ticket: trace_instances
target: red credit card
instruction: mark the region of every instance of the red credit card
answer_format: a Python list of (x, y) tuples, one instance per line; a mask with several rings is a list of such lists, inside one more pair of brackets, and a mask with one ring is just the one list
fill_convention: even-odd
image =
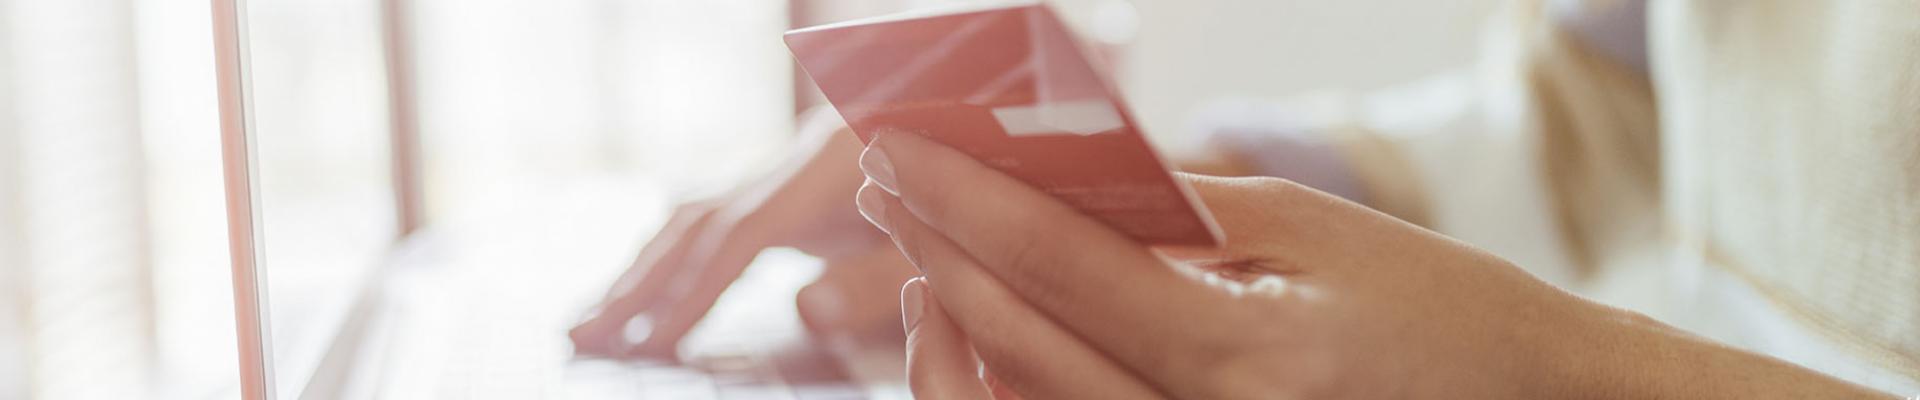
[(1056, 197), (1138, 241), (1149, 244), (1217, 246), (1223, 239), (1219, 229), (1190, 188), (1173, 178), (1170, 169), (1142, 135), (1105, 74), (1088, 61), (1087, 52), (1049, 8), (1029, 1), (1010, 5), (898, 15), (794, 30), (785, 39), (798, 61), (858, 136), (868, 142), (879, 132), (919, 134), (956, 149)]

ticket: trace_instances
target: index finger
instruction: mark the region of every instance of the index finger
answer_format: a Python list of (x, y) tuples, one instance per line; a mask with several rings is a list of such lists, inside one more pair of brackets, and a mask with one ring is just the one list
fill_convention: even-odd
[(616, 285), (617, 296), (607, 300), (595, 314), (569, 332), (576, 345), (576, 352), (586, 355), (622, 357), (653, 357), (674, 358), (678, 343), (707, 312), (730, 283), (737, 278), (758, 254), (761, 247), (756, 240), (737, 240), (734, 226), (729, 223), (712, 223), (708, 215), (693, 226), (670, 237), (658, 238), (667, 249), (658, 253), (660, 257), (647, 257), (647, 251), (635, 262), (650, 264), (637, 282), (621, 282)]
[(605, 295), (569, 333), (577, 353), (585, 355), (614, 355), (624, 351), (622, 331), (630, 320), (659, 300), (664, 287), (685, 270), (690, 246), (689, 242), (704, 232), (712, 216), (713, 204), (694, 203), (680, 206), (647, 243), (633, 261), (631, 266), (617, 278)]

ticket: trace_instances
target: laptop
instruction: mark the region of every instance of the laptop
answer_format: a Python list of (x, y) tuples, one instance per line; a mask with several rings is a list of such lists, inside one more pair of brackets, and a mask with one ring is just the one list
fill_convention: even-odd
[[(553, 265), (627, 265), (623, 260), (648, 219), (666, 206), (626, 200), (653, 198), (628, 182), (582, 180), (479, 211), (472, 217), (423, 224), (419, 218), (413, 132), (396, 123), (393, 158), (396, 197), (403, 234), (388, 257), (354, 287), (339, 287), (325, 305), (279, 314), (269, 312), (268, 266), (261, 263), (263, 253), (249, 73), (245, 0), (213, 0), (213, 19), (227, 220), (239, 363), (239, 394), (243, 399), (429, 398), (881, 399), (909, 397), (900, 374), (904, 363), (897, 350), (857, 346), (852, 339), (808, 336), (790, 310), (794, 292), (818, 270), (818, 262), (796, 253), (765, 254), (717, 304), (712, 315), (682, 344), (682, 362), (574, 358), (565, 331), (609, 283), (613, 274), (553, 273)], [(273, 325), (326, 326), (323, 348), (276, 352)], [(388, 58), (406, 60), (404, 41), (393, 34), (400, 19), (388, 15)], [(410, 94), (401, 88), (390, 92), (396, 120), (411, 120)], [(397, 72), (388, 83), (404, 89), (409, 79)], [(582, 232), (565, 238), (551, 232)], [(401, 9), (388, 0), (385, 12)]]

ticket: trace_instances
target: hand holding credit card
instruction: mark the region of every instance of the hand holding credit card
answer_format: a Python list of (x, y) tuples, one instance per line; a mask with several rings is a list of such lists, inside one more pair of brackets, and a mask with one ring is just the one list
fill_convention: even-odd
[(882, 134), (915, 134), (940, 142), (1044, 191), (1144, 244), (1215, 246), (1223, 241), (1220, 230), (1189, 188), (1176, 179), (1139, 130), (1107, 77), (1088, 60), (1086, 51), (1049, 8), (1031, 1), (985, 7), (898, 15), (801, 29), (786, 34), (786, 40), (796, 59), (863, 142)]

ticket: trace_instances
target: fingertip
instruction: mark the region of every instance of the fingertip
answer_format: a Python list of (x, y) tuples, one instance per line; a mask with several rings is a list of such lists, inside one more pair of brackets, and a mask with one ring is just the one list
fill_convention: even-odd
[(848, 329), (848, 303), (843, 292), (836, 286), (827, 282), (815, 282), (800, 289), (796, 296), (796, 309), (803, 324), (812, 332), (825, 333)]
[(613, 342), (622, 357), (629, 358), (656, 359), (674, 361), (678, 361), (678, 348), (681, 341), (697, 319), (689, 320), (676, 319), (675, 313), (655, 312), (638, 314), (622, 324)]
[(908, 327), (906, 359), (907, 384), (916, 398), (931, 399), (991, 399), (989, 390), (978, 377), (976, 370), (977, 359), (965, 335), (941, 310), (937, 300), (931, 295), (929, 286), (924, 278), (916, 278), (903, 285), (902, 294), (903, 314), (919, 308), (918, 316), (903, 316)]
[(606, 353), (603, 329), (595, 325), (591, 320), (570, 328), (567, 334), (572, 345), (574, 355), (597, 355)]
[(863, 188), (859, 195), (860, 211), (885, 232), (902, 257), (921, 274), (925, 274), (928, 270), (920, 253), (922, 244), (918, 242), (925, 237), (919, 233), (927, 228), (917, 215), (907, 209), (901, 199), (876, 188)]
[(882, 189), (894, 194), (898, 193), (896, 183), (897, 181), (893, 164), (884, 147), (878, 145), (881, 141), (877, 136), (875, 141), (863, 150), (858, 163), (864, 174), (868, 177), (867, 181), (871, 184), (876, 184)]
[(893, 230), (889, 220), (891, 207), (894, 202), (893, 196), (873, 180), (869, 178), (856, 193), (856, 204), (859, 211), (868, 222), (882, 231), (891, 234)]
[(901, 293), (901, 307), (903, 318), (903, 326), (908, 335), (913, 332), (926, 311), (926, 303), (929, 296), (927, 285), (924, 277), (916, 277), (906, 282)]
[(622, 340), (623, 326), (617, 322), (617, 317), (606, 313), (602, 310), (596, 310), (588, 315), (568, 330), (567, 334), (576, 355), (605, 356), (621, 356), (625, 351)]
[(898, 132), (877, 134), (863, 153), (861, 163), (868, 176), (879, 183), (886, 191), (897, 196), (908, 197), (930, 195), (941, 190), (961, 167), (969, 164), (984, 168), (976, 159), (955, 148), (922, 135)]

